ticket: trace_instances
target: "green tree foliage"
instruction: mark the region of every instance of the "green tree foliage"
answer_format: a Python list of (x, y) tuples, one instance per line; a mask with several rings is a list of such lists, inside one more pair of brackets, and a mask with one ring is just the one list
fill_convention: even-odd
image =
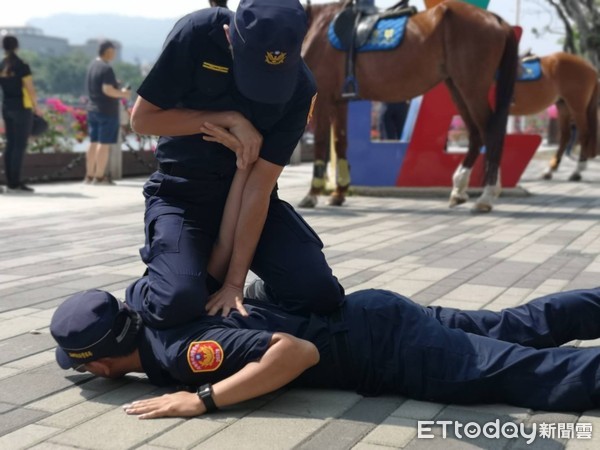
[[(35, 84), (41, 96), (48, 97), (60, 96), (58, 97), (77, 99), (85, 95), (85, 78), (90, 59), (84, 54), (80, 52), (74, 52), (61, 56), (47, 56), (28, 51), (21, 51), (20, 56), (31, 65)], [(138, 88), (143, 79), (140, 69), (135, 65), (124, 62), (115, 62), (113, 66), (117, 79), (124, 85), (130, 84), (133, 90)]]
[(577, 52), (581, 54), (588, 59), (600, 70), (600, 0), (547, 0), (556, 10), (564, 23), (566, 35), (565, 46), (568, 51)]

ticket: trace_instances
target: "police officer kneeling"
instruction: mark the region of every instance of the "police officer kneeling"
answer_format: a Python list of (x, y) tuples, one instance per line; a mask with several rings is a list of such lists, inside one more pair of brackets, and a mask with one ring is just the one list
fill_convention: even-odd
[(396, 293), (380, 290), (365, 290), (348, 295), (343, 305), (331, 315), (296, 316), (264, 300), (246, 299), (247, 317), (234, 310), (227, 317), (209, 316), (183, 326), (166, 330), (156, 330), (143, 325), (137, 311), (144, 300), (143, 277), (127, 289), (126, 302), (122, 303), (107, 292), (95, 290), (75, 294), (59, 306), (52, 319), (50, 330), (58, 345), (56, 356), (60, 366), (112, 378), (131, 372), (145, 372), (152, 383), (160, 386), (185, 385), (197, 387), (197, 392), (182, 391), (125, 405), (125, 412), (147, 418), (167, 416), (194, 416), (271, 392), (291, 382), (303, 386), (352, 389), (362, 394), (396, 393), (418, 399), (454, 403), (503, 402), (532, 409), (582, 411), (600, 406), (600, 348), (566, 348), (558, 346), (575, 339), (592, 339), (600, 337), (600, 289), (571, 291), (545, 296), (521, 306), (500, 311), (464, 311), (451, 308), (421, 306)]

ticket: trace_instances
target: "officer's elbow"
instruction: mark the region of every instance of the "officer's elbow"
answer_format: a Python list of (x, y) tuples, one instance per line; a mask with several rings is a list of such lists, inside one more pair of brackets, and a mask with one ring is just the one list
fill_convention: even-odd
[(130, 122), (131, 127), (134, 132), (138, 134), (150, 134), (147, 129), (146, 125), (148, 120), (145, 120), (144, 114), (139, 111), (138, 109), (134, 108), (131, 115)]
[(277, 333), (274, 337), (279, 343), (279, 351), (287, 367), (294, 367), (301, 372), (317, 364), (320, 359), (320, 355), (318, 349), (312, 342), (283, 333)]
[(152, 120), (157, 111), (161, 111), (159, 108), (151, 104), (139, 96), (132, 110), (130, 121), (130, 124), (133, 131), (139, 134), (154, 134), (151, 129), (152, 127)]
[(302, 342), (303, 346), (299, 353), (301, 353), (306, 368), (314, 366), (318, 364), (320, 360), (320, 354), (316, 346), (312, 342), (303, 340)]

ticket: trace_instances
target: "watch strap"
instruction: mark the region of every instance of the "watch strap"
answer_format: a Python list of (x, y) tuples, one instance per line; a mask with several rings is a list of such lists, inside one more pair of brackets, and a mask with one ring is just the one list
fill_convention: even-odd
[(213, 397), (213, 393), (212, 384), (208, 383), (201, 386), (197, 389), (197, 394), (200, 399), (204, 405), (207, 413), (209, 413), (218, 410), (218, 408), (214, 401)]

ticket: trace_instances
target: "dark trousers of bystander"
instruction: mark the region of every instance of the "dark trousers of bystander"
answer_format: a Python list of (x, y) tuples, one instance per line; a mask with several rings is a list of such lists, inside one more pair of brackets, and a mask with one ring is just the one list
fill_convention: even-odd
[(33, 114), (31, 109), (13, 110), (5, 110), (2, 112), (5, 125), (6, 143), (6, 147), (4, 153), (4, 159), (7, 188), (18, 188), (21, 184), (21, 171), (25, 152), (27, 147), (28, 139), (31, 131)]

